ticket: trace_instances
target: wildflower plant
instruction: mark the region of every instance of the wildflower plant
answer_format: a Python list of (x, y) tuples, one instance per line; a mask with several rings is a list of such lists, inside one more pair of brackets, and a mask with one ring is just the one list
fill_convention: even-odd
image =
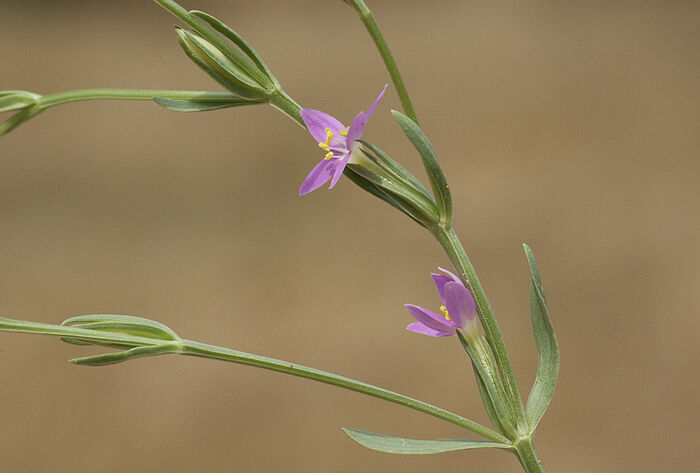
[[(208, 13), (186, 10), (172, 0), (153, 0), (185, 24), (175, 29), (180, 47), (195, 64), (225, 88), (226, 92), (154, 90), (98, 89), (70, 91), (44, 96), (21, 90), (0, 91), (0, 111), (12, 114), (0, 126), (1, 136), (49, 108), (72, 101), (102, 99), (152, 100), (166, 109), (179, 112), (209, 111), (223, 108), (262, 104), (272, 105), (311, 134), (317, 145), (309, 148), (309, 157), (320, 148), (324, 156), (301, 183), (299, 194), (304, 195), (329, 182), (332, 189), (343, 175), (356, 185), (400, 211), (427, 230), (440, 246), (455, 269), (431, 274), (442, 305), (438, 313), (418, 305), (404, 305), (415, 321), (407, 326), (407, 330), (432, 337), (455, 337), (466, 352), (465, 362), (472, 366), (491, 428), (444, 409), (361, 381), (297, 364), (188, 340), (159, 322), (125, 315), (88, 315), (69, 318), (59, 325), (0, 318), (0, 330), (59, 336), (63, 341), (77, 345), (98, 345), (116, 350), (71, 360), (78, 365), (101, 366), (149, 356), (175, 354), (201, 357), (254, 366), (345, 388), (413, 409), (456, 425), (482, 438), (418, 440), (348, 428), (343, 429), (353, 440), (370, 449), (397, 454), (431, 454), (459, 450), (494, 448), (515, 454), (527, 473), (545, 472), (532, 443), (536, 428), (551, 400), (559, 369), (559, 352), (537, 266), (530, 247), (523, 245), (530, 272), (530, 312), (535, 341), (539, 355), (537, 373), (527, 401), (523, 402), (501, 331), (479, 279), (452, 225), (452, 201), (449, 187), (434, 148), (421, 128), (397, 66), (371, 11), (362, 0), (343, 0), (358, 13), (384, 61), (391, 80), (366, 112), (359, 112), (347, 127), (328, 113), (300, 106), (287, 94), (260, 56), (236, 31)], [(362, 138), (371, 114), (381, 108), (381, 99), (388, 90), (397, 93), (404, 112), (392, 111), (394, 119), (418, 153), (426, 171), (430, 189), (375, 144)], [(299, 172), (311, 164), (308, 157), (299, 157)], [(397, 318), (397, 329), (406, 321)], [(369, 91), (379, 87), (368, 84)]]

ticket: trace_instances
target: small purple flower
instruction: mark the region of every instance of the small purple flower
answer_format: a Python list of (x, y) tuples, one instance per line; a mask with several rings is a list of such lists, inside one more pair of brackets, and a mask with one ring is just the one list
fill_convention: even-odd
[(474, 299), (468, 290), (457, 276), (442, 268), (438, 268), (447, 275), (433, 273), (431, 274), (443, 304), (441, 308), (442, 315), (437, 314), (425, 308), (410, 304), (404, 305), (417, 321), (408, 325), (407, 329), (414, 332), (434, 337), (442, 337), (455, 335), (457, 329), (465, 329), (469, 338), (477, 335), (476, 319), (477, 315)]
[(309, 132), (318, 143), (318, 146), (326, 152), (325, 158), (313, 168), (302, 184), (299, 190), (299, 195), (304, 195), (315, 190), (326, 183), (330, 179), (331, 183), (329, 188), (333, 188), (341, 176), (345, 167), (358, 154), (361, 144), (356, 142), (363, 134), (367, 121), (384, 94), (389, 84), (387, 84), (367, 112), (361, 111), (353, 120), (350, 126), (346, 127), (339, 121), (333, 117), (321, 111), (310, 109), (301, 109), (301, 116)]

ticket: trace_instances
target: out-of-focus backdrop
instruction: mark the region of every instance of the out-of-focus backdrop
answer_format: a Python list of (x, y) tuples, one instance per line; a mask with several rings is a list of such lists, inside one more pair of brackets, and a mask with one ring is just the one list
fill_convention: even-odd
[[(536, 358), (528, 314), (528, 270), (520, 244), (527, 241), (536, 252), (561, 346), (561, 374), (554, 400), (537, 433), (538, 449), (549, 472), (690, 471), (697, 467), (700, 280), (699, 158), (700, 4), (696, 2), (491, 2), (370, 1), (402, 70), (421, 122), (439, 153), (453, 191), (457, 228), (495, 308), (525, 395), (534, 377)], [(197, 114), (175, 114), (148, 102), (88, 102), (53, 108), (0, 139), (0, 315), (53, 323), (76, 314), (115, 313), (145, 316), (164, 322), (185, 337), (327, 369), (414, 396), (487, 423), (469, 365), (456, 340), (423, 337), (403, 330), (411, 320), (402, 303), (439, 306), (428, 272), (448, 263), (428, 234), (399, 213), (344, 180), (335, 189), (297, 198), (297, 187), (322, 154), (311, 138), (290, 120), (267, 105)], [(2, 472), (411, 472), (520, 471), (514, 456), (492, 450), (409, 457), (367, 451), (342, 434), (342, 425), (416, 438), (465, 437), (468, 433), (410, 410), (328, 386), (237, 365), (174, 356), (146, 359), (98, 369), (73, 366), (66, 360), (93, 352), (46, 337), (0, 333)], [(21, 89), (42, 93), (102, 87), (220, 90), (177, 46), (173, 17), (148, 0), (61, 1), (2, 0), (0, 89)], [(235, 27), (261, 53), (286, 90), (303, 106), (322, 109), (348, 121), (371, 102), (389, 78), (358, 17), (342, 1), (186, 1), (185, 7), (207, 10)], [(401, 107), (391, 88), (367, 128), (366, 136), (423, 177), (418, 157), (393, 122), (388, 109)]]

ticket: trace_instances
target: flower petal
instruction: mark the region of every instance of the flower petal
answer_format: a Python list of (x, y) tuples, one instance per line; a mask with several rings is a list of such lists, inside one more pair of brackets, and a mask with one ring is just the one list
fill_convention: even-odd
[(348, 148), (350, 148), (353, 142), (361, 137), (364, 131), (367, 122), (370, 116), (382, 98), (389, 84), (386, 84), (384, 88), (375, 101), (368, 110), (367, 112), (360, 112), (353, 120), (349, 128), (347, 138)]
[(341, 130), (345, 130), (345, 126), (335, 118), (321, 111), (310, 109), (302, 109), (300, 113), (303, 120), (308, 130), (317, 142), (325, 142), (327, 138), (325, 129), (328, 128), (337, 136)]
[(370, 107), (366, 113), (366, 118), (368, 119), (369, 117), (373, 112), (376, 107), (383, 97), (384, 94), (387, 89), (389, 84), (385, 84), (385, 86), (380, 94), (373, 104)]
[(304, 195), (317, 189), (327, 182), (331, 177), (336, 164), (333, 159), (328, 160), (322, 159), (312, 170), (306, 177), (299, 190), (299, 196)]
[(367, 122), (366, 115), (363, 111), (357, 114), (351, 123), (351, 124), (348, 130), (347, 139), (347, 146), (350, 147), (355, 140), (359, 139), (362, 135), (364, 131)]
[(407, 330), (426, 335), (434, 337), (442, 337), (454, 335), (456, 334), (456, 329), (452, 328), (447, 331), (442, 331), (434, 330), (424, 325), (420, 322), (413, 322), (406, 327)]
[(451, 319), (458, 327), (463, 328), (470, 322), (474, 321), (476, 317), (476, 309), (474, 300), (472, 296), (463, 284), (459, 282), (450, 281), (444, 285), (445, 298), (443, 300)]
[(456, 282), (453, 279), (445, 275), (434, 273), (430, 273), (434, 281), (438, 291), (441, 300), (444, 302), (446, 295), (444, 288), (445, 285), (450, 282)]
[(333, 188), (341, 177), (350, 157), (350, 153), (341, 160), (340, 163), (338, 159), (331, 159), (336, 161), (336, 165), (333, 171), (333, 177), (329, 188)]
[(457, 327), (454, 323), (436, 314), (429, 310), (422, 307), (410, 304), (405, 304), (406, 308), (416, 320), (430, 329), (443, 332), (450, 331)]
[(445, 273), (451, 277), (455, 282), (462, 282), (460, 278), (453, 273), (441, 267), (438, 267), (439, 270)]

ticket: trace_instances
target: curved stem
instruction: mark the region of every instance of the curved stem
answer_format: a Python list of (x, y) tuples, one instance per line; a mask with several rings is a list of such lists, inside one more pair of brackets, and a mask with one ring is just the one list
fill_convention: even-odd
[(84, 89), (57, 93), (55, 94), (45, 95), (38, 99), (37, 104), (39, 108), (45, 109), (66, 103), (89, 100), (151, 100), (155, 97), (161, 97), (173, 99), (201, 99), (205, 98), (218, 99), (225, 99), (237, 96), (227, 92), (187, 91), (165, 90), (118, 89)]
[(202, 357), (249, 365), (296, 376), (336, 386), (358, 392), (401, 405), (433, 416), (464, 428), (496, 442), (511, 444), (508, 439), (495, 431), (463, 417), (435, 406), (379, 387), (320, 370), (279, 360), (241, 352), (234, 350), (182, 339), (182, 354)]
[(418, 122), (413, 106), (397, 65), (387, 43), (382, 34), (372, 12), (366, 5), (363, 0), (344, 0), (358, 12), (362, 21), (373, 40), (383, 60), (398, 94), (403, 108), (406, 115), (410, 117), (414, 122)]
[(445, 228), (440, 225), (430, 230), (453, 264), (458, 270), (460, 277), (469, 289), (475, 300), (479, 317), (487, 338), (493, 350), (495, 359), (504, 383), (509, 400), (515, 412), (519, 425), (525, 428), (527, 424), (524, 408), (515, 377), (502, 334), (489, 303), (484, 290), (480, 283), (475, 270), (454, 230)]

